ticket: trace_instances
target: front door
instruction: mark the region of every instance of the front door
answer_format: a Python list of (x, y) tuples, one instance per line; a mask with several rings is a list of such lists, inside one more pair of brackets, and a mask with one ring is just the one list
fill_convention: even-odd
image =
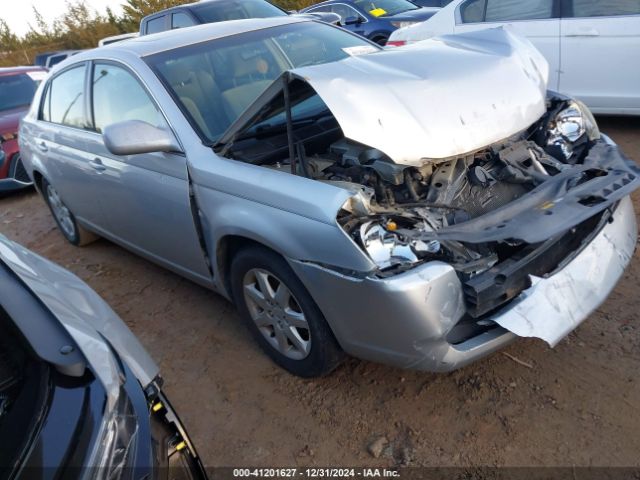
[(110, 153), (104, 145), (101, 133), (107, 125), (129, 120), (142, 120), (155, 126), (169, 128), (166, 120), (138, 79), (124, 66), (106, 62), (94, 64), (92, 72), (93, 95), (92, 99), (95, 133), (87, 148), (94, 157), (94, 161), (101, 166), (99, 198), (108, 222), (108, 232), (118, 241), (146, 256), (182, 274), (198, 280), (211, 279), (199, 241), (190, 202), (186, 156), (176, 153), (154, 153), (126, 156), (120, 156)]

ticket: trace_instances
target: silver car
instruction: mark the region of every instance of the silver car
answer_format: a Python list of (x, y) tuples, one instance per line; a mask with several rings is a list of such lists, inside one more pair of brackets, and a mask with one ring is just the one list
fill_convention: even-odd
[(637, 228), (629, 195), (640, 183), (640, 171), (599, 128), (587, 108), (579, 102), (547, 91), (548, 64), (529, 42), (502, 29), (434, 39), (405, 49), (386, 50), (333, 26), (305, 19), (275, 18), (220, 23), (147, 36), (80, 54), (60, 65), (41, 86), (19, 135), (26, 166), (67, 240), (81, 246), (100, 235), (215, 291), (234, 302), (260, 345), (278, 365), (299, 376), (326, 375), (347, 354), (404, 368), (449, 372), (502, 348), (518, 337), (537, 337), (554, 346), (603, 302), (628, 265), (636, 244)]

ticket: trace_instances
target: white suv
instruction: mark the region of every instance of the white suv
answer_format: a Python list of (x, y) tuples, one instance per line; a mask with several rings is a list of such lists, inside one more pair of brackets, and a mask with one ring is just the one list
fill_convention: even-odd
[(585, 102), (594, 113), (640, 115), (640, 0), (455, 0), (424, 23), (399, 29), (391, 35), (388, 45), (400, 46), (444, 34), (461, 33), (482, 29), (506, 26), (525, 36), (543, 53), (550, 65), (549, 88), (578, 98)]

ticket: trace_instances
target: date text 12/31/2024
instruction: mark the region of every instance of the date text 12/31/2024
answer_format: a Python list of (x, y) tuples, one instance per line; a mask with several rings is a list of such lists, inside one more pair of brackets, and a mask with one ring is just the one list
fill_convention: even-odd
[(252, 477), (261, 478), (356, 478), (399, 478), (401, 473), (397, 470), (382, 468), (363, 468), (359, 469), (349, 468), (245, 468), (247, 469), (239, 468), (233, 470), (233, 478), (248, 478)]

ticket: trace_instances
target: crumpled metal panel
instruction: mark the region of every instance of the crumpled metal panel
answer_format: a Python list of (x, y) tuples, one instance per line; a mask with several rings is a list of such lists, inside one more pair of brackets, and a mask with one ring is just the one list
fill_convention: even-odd
[(397, 164), (419, 165), (430, 159), (440, 159), (472, 152), (502, 140), (527, 128), (540, 118), (546, 110), (546, 93), (549, 67), (547, 62), (529, 41), (501, 28), (462, 34), (444, 36), (407, 47), (352, 57), (336, 62), (293, 69), (292, 73), (308, 82), (325, 102), (339, 123), (346, 137), (384, 152)]
[(121, 383), (119, 366), (109, 346), (114, 349), (131, 370), (143, 387), (147, 386), (159, 373), (159, 368), (127, 326), (96, 292), (70, 272), (0, 235), (0, 258), (27, 286), (43, 303), (59, 321), (79, 346), (93, 370), (107, 391), (110, 406), (116, 401)]
[(532, 286), (526, 290), (501, 313), (492, 318), (497, 324), (521, 337), (536, 337), (545, 341), (552, 347), (580, 324), (604, 301), (615, 286), (631, 259), (637, 242), (637, 224), (630, 197), (625, 197), (620, 203), (613, 216), (613, 222), (609, 224), (564, 268), (548, 278), (532, 277)]

